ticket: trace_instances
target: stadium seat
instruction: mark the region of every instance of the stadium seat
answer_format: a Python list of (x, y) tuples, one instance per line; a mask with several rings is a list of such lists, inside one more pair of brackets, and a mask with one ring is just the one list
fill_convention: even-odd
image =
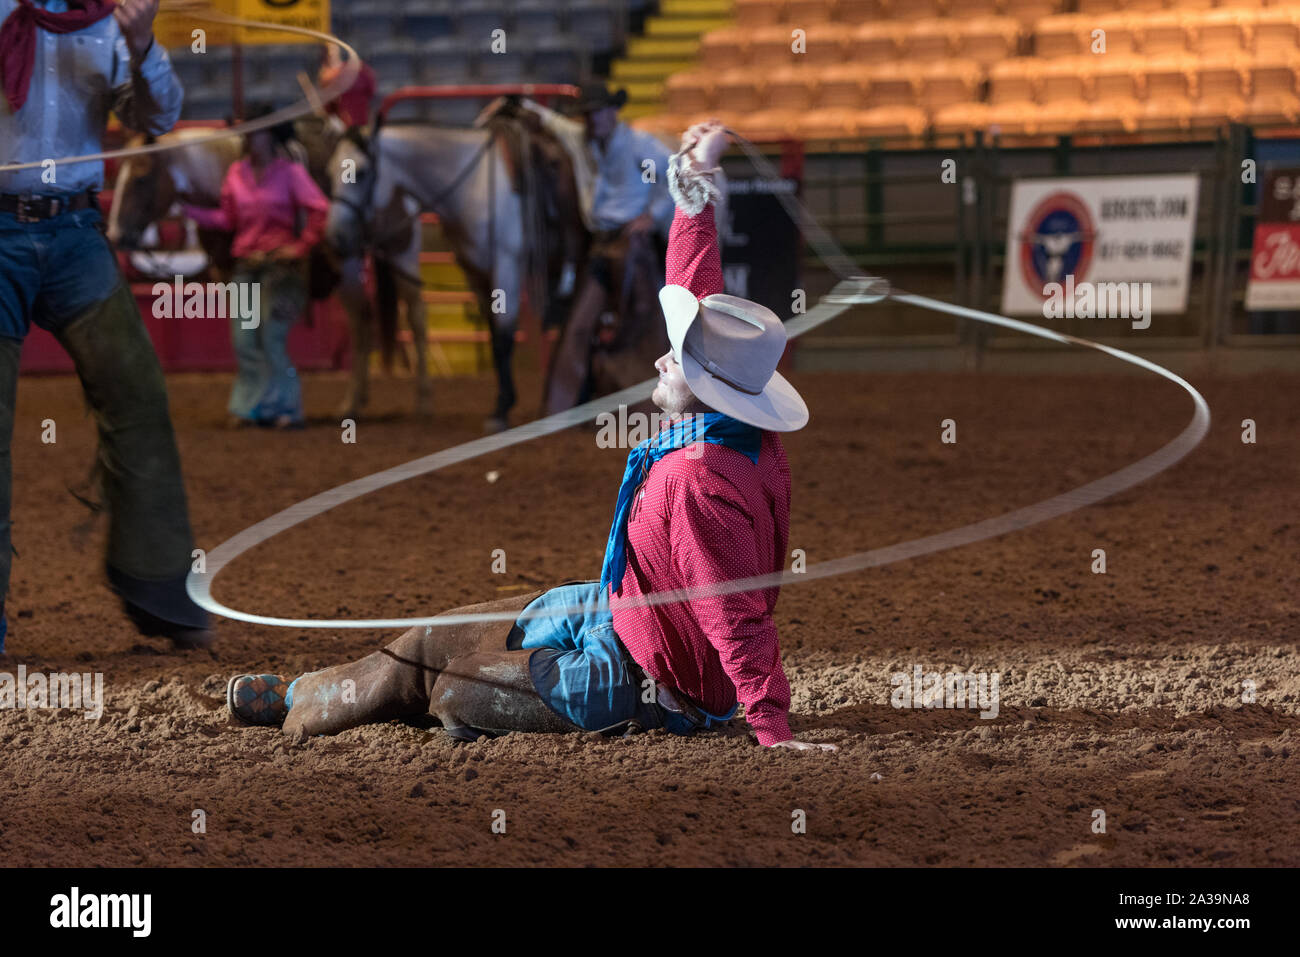
[(796, 129), (797, 134), (801, 137), (810, 140), (823, 140), (850, 137), (855, 134), (855, 120), (859, 111), (848, 107), (823, 107), (806, 113), (799, 117)]
[(729, 65), (741, 65), (750, 61), (750, 39), (752, 31), (742, 27), (725, 27), (708, 32), (701, 39), (701, 61)]
[(1162, 11), (1137, 18), (1135, 25), (1141, 51), (1145, 55), (1156, 55), (1185, 52), (1189, 46), (1186, 22), (1188, 18), (1185, 14), (1177, 11)]
[(1149, 98), (1135, 115), (1137, 130), (1144, 132), (1159, 132), (1175, 130), (1184, 130), (1190, 128), (1192, 117), (1192, 105), (1190, 99), (1183, 97)]
[(1089, 54), (1079, 56), (1051, 59), (1043, 61), (1039, 70), (1036, 102), (1059, 105), (1062, 110), (1068, 108), (1062, 104), (1079, 103), (1092, 99), (1094, 68), (1098, 59)]
[(361, 2), (350, 5), (350, 25), (346, 40), (361, 52), (377, 44), (397, 37), (394, 28), (394, 9), (390, 4), (382, 2)]
[(864, 23), (853, 31), (849, 57), (854, 61), (866, 64), (897, 59), (901, 54), (901, 38), (904, 31), (895, 23)]
[(735, 0), (734, 5), (735, 17), (738, 24), (745, 27), (760, 27), (781, 23), (784, 13), (784, 0)]
[(745, 117), (740, 132), (750, 138), (773, 139), (796, 136), (800, 119), (808, 111), (771, 108), (754, 112)]
[(886, 20), (886, 12), (882, 5), (882, 0), (837, 0), (835, 16), (837, 20), (847, 25), (853, 25)]
[(924, 65), (915, 74), (919, 85), (919, 104), (931, 112), (956, 103), (972, 101), (977, 97), (984, 78), (984, 69), (976, 61), (951, 59)]
[(454, 21), (449, 7), (443, 3), (417, 2), (403, 7), (401, 15), (403, 36), (408, 39), (422, 41), (436, 37), (449, 36), (454, 33)]
[(1193, 124), (1201, 126), (1217, 126), (1243, 121), (1247, 111), (1247, 105), (1243, 96), (1212, 96), (1197, 99), (1191, 103)]
[(793, 28), (797, 27), (806, 29), (811, 25), (828, 22), (833, 19), (834, 7), (834, 0), (785, 0), (783, 20)]
[(791, 64), (799, 57), (793, 52), (792, 27), (787, 24), (760, 27), (752, 31), (750, 42), (750, 64), (772, 67)]
[(1276, 8), (1259, 11), (1253, 23), (1253, 47), (1257, 56), (1277, 49), (1295, 55), (1300, 44), (1300, 36), (1297, 31), (1296, 10), (1289, 8)]
[(867, 109), (886, 106), (910, 106), (916, 103), (917, 74), (915, 69), (910, 63), (879, 63), (867, 71), (868, 92)]
[(977, 17), (964, 21), (955, 34), (954, 55), (960, 58), (974, 60), (987, 67), (995, 63), (1017, 55), (1023, 33), (1022, 25), (1013, 18), (999, 17)]
[(739, 67), (722, 71), (716, 77), (714, 84), (713, 100), (743, 114), (761, 109), (765, 106), (766, 86), (765, 71), (760, 68), (746, 67)]
[(984, 116), (985, 127), (992, 135), (1022, 135), (1036, 132), (1041, 109), (1038, 104), (1023, 99), (1018, 101), (990, 104)]
[(987, 17), (997, 13), (1002, 4), (996, 0), (946, 0), (944, 7), (944, 12), (947, 17), (958, 20), (964, 20)]
[(924, 110), (909, 106), (884, 106), (857, 112), (851, 119), (853, 132), (858, 136), (879, 137), (919, 136), (923, 135), (928, 125), (928, 117)]
[[(1139, 15), (1131, 16), (1123, 14), (1092, 18), (1080, 17), (1082, 32), (1080, 39), (1083, 52), (1095, 55), (1127, 55), (1137, 52), (1140, 39), (1140, 25), (1145, 18)], [(1104, 51), (1094, 50), (1098, 39), (1104, 39)], [(1103, 31), (1104, 37), (1095, 37), (1093, 32), (1098, 29)]]
[(1143, 85), (1142, 58), (1135, 56), (1106, 55), (1095, 59), (1092, 70), (1093, 100), (1097, 102), (1112, 100), (1126, 101), (1143, 99)]
[(561, 16), (561, 10), (555, 0), (516, 0), (513, 6), (515, 31), (530, 44), (547, 41), (564, 34)]
[(1221, 55), (1221, 56), (1201, 58), (1195, 62), (1196, 96), (1197, 101), (1234, 99), (1243, 97), (1246, 93), (1248, 76), (1246, 68), (1247, 61), (1238, 56)]
[(844, 24), (824, 22), (810, 26), (806, 34), (806, 53), (802, 58), (817, 66), (826, 66), (850, 58), (854, 52), (852, 33), (844, 29)]
[[(1144, 105), (1134, 99), (1117, 98), (1085, 104), (1079, 115), (1076, 125), (1078, 132), (1104, 133), (1117, 132), (1133, 133), (1138, 130)], [(1046, 128), (1057, 133), (1049, 124)]]
[(869, 91), (869, 74), (880, 64), (862, 64), (854, 62), (846, 62), (820, 71), (820, 94), (819, 101), (822, 109), (845, 109), (854, 110), (866, 108)]
[(1062, 6), (1061, 0), (1004, 0), (1001, 12), (1004, 16), (1011, 17), (1023, 23), (1031, 23), (1045, 17), (1061, 12)]
[(709, 71), (697, 70), (678, 73), (669, 76), (665, 83), (665, 100), (670, 111), (677, 114), (688, 114), (708, 110), (713, 104), (713, 73)]
[(1276, 95), (1291, 96), (1300, 91), (1296, 76), (1297, 63), (1294, 56), (1278, 52), (1274, 52), (1257, 57), (1251, 61), (1248, 70), (1250, 81), (1250, 92), (1253, 97)]
[(509, 45), (505, 53), (494, 53), (487, 49), (470, 52), (472, 73), (478, 82), (488, 84), (522, 82), (528, 78), (528, 55), (523, 45)]
[(1246, 104), (1244, 119), (1248, 122), (1256, 124), (1294, 124), (1300, 121), (1300, 99), (1293, 95), (1279, 94), (1265, 94), (1252, 97)]
[(569, 33), (582, 38), (592, 56), (611, 54), (622, 47), (623, 39), (620, 33), (618, 8), (613, 0), (572, 0), (568, 9), (567, 28)]
[(1193, 91), (1193, 71), (1194, 59), (1183, 54), (1167, 54), (1162, 56), (1147, 58), (1144, 64), (1144, 98), (1149, 101), (1184, 101), (1189, 99)]
[(465, 84), (471, 77), (470, 54), (459, 37), (439, 37), (421, 42), (418, 47), (417, 72), (413, 82), (428, 85)]
[(174, 70), (183, 87), (187, 90), (202, 84), (205, 72), (203, 58), (191, 53), (188, 47), (169, 49), (169, 56)]
[(1011, 59), (994, 65), (989, 71), (989, 103), (996, 105), (1000, 105), (1031, 101), (1037, 98), (1041, 72), (1040, 61), (1029, 56)]
[(391, 40), (374, 46), (366, 59), (380, 82), (393, 82), (402, 85), (407, 85), (412, 77), (418, 75), (422, 57), (418, 44), (413, 41), (403, 40)]
[(889, 11), (890, 15), (893, 20), (902, 22), (937, 18), (943, 15), (943, 0), (891, 0)]
[(915, 21), (901, 36), (902, 57), (913, 61), (945, 59), (951, 56), (955, 45), (953, 21), (945, 19)]
[(507, 56), (511, 45), (509, 33), (511, 25), (507, 10), (503, 9), (502, 5), (494, 0), (468, 0), (453, 7), (456, 32), (468, 44), (471, 53), (489, 52), (494, 30), (506, 30)]
[(1095, 24), (1095, 17), (1082, 18), (1074, 15), (1058, 15), (1041, 18), (1033, 26), (1033, 49), (1036, 56), (1043, 58), (1079, 55), (1089, 51), (1084, 39), (1086, 35), (1085, 23)]
[(530, 76), (533, 81), (545, 83), (579, 83), (590, 74), (589, 61), (584, 47), (580, 41), (570, 36), (561, 34), (540, 37), (531, 44)]
[(940, 135), (958, 133), (976, 129), (983, 129), (987, 127), (987, 118), (990, 107), (987, 103), (973, 101), (948, 106), (934, 112), (931, 118), (931, 126), (935, 133)]
[(820, 93), (820, 73), (806, 65), (796, 65), (778, 68), (770, 72), (767, 79), (767, 93), (766, 98), (767, 108), (773, 110), (794, 110), (799, 111), (813, 108), (818, 101)]
[(200, 56), (193, 55), (201, 64), (202, 84), (211, 86), (224, 88), (223, 97), (229, 101), (229, 90), (233, 56), (232, 49), (229, 45), (209, 46), (206, 53)]
[(1238, 52), (1247, 48), (1249, 34), (1247, 18), (1242, 11), (1233, 9), (1220, 9), (1198, 14), (1193, 22), (1191, 44), (1195, 51), (1202, 55)]

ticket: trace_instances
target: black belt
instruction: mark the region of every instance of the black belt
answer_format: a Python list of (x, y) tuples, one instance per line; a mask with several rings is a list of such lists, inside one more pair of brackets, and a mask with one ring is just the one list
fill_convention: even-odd
[(14, 215), (19, 223), (33, 223), (49, 219), (67, 212), (76, 211), (98, 206), (98, 190), (89, 188), (76, 194), (57, 196), (23, 196), (12, 194), (0, 194), (0, 211)]

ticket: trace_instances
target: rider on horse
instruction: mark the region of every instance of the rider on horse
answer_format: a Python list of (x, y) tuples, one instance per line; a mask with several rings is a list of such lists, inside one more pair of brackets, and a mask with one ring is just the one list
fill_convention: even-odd
[[(636, 325), (636, 305), (653, 301), (654, 290), (662, 284), (663, 258), (657, 239), (666, 237), (673, 218), (673, 202), (667, 188), (668, 149), (654, 136), (626, 125), (617, 116), (627, 97), (626, 91), (611, 92), (600, 82), (584, 84), (577, 106), (583, 122), (572, 121), (528, 99), (521, 104), (539, 115), (544, 126), (568, 147), (573, 158), (582, 211), (593, 240), (585, 279), (554, 355), (546, 397), (547, 415), (569, 408), (583, 399), (591, 365), (591, 345), (602, 316), (609, 310), (617, 313), (625, 326)], [(626, 340), (654, 332), (652, 355), (660, 355), (667, 344), (656, 325), (653, 329), (632, 329)]]

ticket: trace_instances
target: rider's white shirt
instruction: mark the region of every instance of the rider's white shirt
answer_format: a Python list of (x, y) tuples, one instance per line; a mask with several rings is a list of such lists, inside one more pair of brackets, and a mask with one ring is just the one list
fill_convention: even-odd
[[(133, 83), (129, 51), (116, 21), (111, 14), (88, 28), (68, 34), (56, 34), (37, 27), (35, 61), (27, 101), (17, 113), (11, 112), (6, 100), (0, 95), (0, 164), (17, 163), (99, 152), (110, 109), (132, 130), (159, 135), (170, 130), (180, 116), (184, 94), (165, 50), (156, 40), (137, 68), (141, 82)], [(103, 185), (103, 162), (50, 166), (55, 182), (42, 181), (42, 168), (0, 174), (0, 193), (66, 193)], [(53, 13), (67, 12), (67, 0), (35, 0), (36, 4)], [(18, 6), (16, 0), (0, 0), (0, 23)]]

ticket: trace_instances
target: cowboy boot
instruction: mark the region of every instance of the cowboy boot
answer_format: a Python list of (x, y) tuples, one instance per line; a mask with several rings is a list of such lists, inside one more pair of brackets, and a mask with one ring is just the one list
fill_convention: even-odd
[(505, 653), (515, 624), (514, 617), (543, 592), (537, 592), (454, 609), (444, 615), (499, 613), (509, 615), (508, 620), (484, 621), (448, 626), (423, 626), (410, 629), (386, 647), (358, 661), (302, 676), (292, 687), (292, 705), (284, 722), (284, 732), (291, 735), (335, 734), (365, 724), (429, 713), (434, 686), (453, 660), (478, 653)]
[(184, 587), (194, 549), (179, 456), (174, 436), (163, 374), (135, 300), (125, 282), (120, 282), (110, 295), (67, 324), (55, 334), (73, 361), (99, 432), (97, 471), (110, 523), (106, 561), (109, 582), (136, 626), (144, 635), (166, 635), (181, 647), (206, 647), (213, 640), (207, 613), (190, 599)]

